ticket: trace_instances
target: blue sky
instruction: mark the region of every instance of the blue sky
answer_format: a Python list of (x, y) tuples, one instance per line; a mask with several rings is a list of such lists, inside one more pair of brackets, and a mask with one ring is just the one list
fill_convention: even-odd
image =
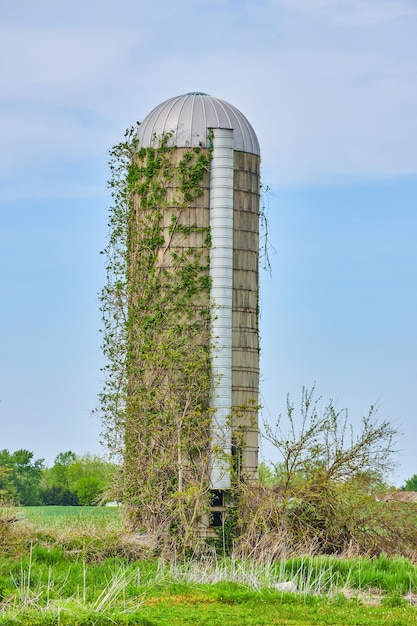
[[(106, 187), (108, 149), (123, 138), (124, 130), (165, 99), (200, 89), (236, 105), (253, 124), (261, 144), (263, 181), (272, 188), (268, 198), (272, 275), (261, 273), (262, 397), (264, 419), (272, 420), (284, 410), (287, 392), (298, 403), (301, 387), (316, 384), (317, 393), (347, 408), (353, 424), (377, 401), (380, 417), (392, 420), (401, 431), (399, 467), (393, 481), (398, 485), (417, 471), (417, 429), (414, 384), (417, 367), (417, 253), (415, 244), (417, 231), (417, 6), (414, 0), (185, 0), (175, 2), (74, 0), (59, 2), (22, 0), (0, 6), (0, 220), (0, 448), (28, 448), (50, 465), (60, 451), (101, 453), (99, 420), (92, 414), (101, 385), (100, 317), (98, 296), (104, 281), (104, 264), (99, 252), (105, 246), (110, 198)], [(263, 456), (273, 459), (271, 450), (263, 444)]]

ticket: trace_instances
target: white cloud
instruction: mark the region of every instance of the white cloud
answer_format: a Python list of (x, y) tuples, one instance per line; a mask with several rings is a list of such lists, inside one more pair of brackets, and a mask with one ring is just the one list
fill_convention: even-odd
[(8, 176), (32, 159), (53, 165), (56, 160), (81, 158), (93, 161), (118, 139), (118, 134), (164, 99), (196, 88), (231, 101), (247, 115), (261, 139), (264, 165), (273, 181), (285, 184), (352, 178), (383, 177), (417, 173), (417, 155), (413, 141), (417, 133), (417, 45), (414, 35), (417, 24), (417, 6), (403, 0), (266, 0), (258, 5), (246, 3), (233, 21), (232, 17), (237, 2), (215, 3), (216, 24), (207, 22), (208, 1), (179, 0), (177, 4), (147, 2), (140, 6), (130, 0), (122, 0), (117, 10), (111, 2), (94, 3), (80, 13), (77, 2), (61, 14), (55, 5), (46, 1), (23, 17), (10, 15), (0, 32), (0, 53), (3, 81), (0, 162)]

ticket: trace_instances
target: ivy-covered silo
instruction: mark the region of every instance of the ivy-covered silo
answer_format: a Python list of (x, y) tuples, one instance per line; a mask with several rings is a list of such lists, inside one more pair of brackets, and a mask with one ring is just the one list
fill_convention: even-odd
[[(254, 480), (258, 470), (258, 425), (257, 412), (259, 380), (258, 286), (260, 159), (259, 143), (252, 127), (240, 111), (227, 102), (203, 93), (193, 92), (164, 101), (146, 116), (135, 135), (121, 151), (127, 173), (116, 195), (124, 207), (126, 230), (115, 226), (114, 231), (127, 252), (114, 272), (122, 277), (108, 290), (113, 303), (118, 297), (118, 282), (125, 301), (122, 338), (126, 349), (124, 358), (120, 360), (120, 387), (125, 390), (120, 412), (124, 442), (124, 489), (128, 502), (137, 508), (152, 511), (152, 519), (156, 521), (160, 502), (160, 520), (167, 516), (167, 501), (177, 517), (175, 524), (184, 524), (184, 510), (190, 529), (200, 519), (203, 508), (195, 503), (204, 492), (214, 508), (214, 526), (223, 523), (224, 493), (231, 488), (233, 480)], [(185, 509), (175, 509), (179, 501), (185, 503)]]

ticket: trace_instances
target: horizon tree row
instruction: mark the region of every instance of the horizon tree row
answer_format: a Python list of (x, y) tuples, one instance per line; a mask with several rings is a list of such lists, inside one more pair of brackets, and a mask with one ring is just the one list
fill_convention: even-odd
[(62, 452), (57, 455), (51, 468), (45, 467), (44, 459), (35, 459), (32, 451), (22, 449), (12, 452), (4, 448), (0, 453), (0, 505), (17, 505), (28, 506), (51, 505), (93, 505), (98, 504), (105, 491), (109, 488), (114, 474), (117, 469), (114, 465), (97, 455), (85, 454), (80, 456), (71, 451)]

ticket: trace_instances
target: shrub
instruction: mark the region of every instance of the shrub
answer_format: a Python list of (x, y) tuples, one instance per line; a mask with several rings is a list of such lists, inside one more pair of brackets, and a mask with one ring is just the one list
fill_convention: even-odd
[(42, 504), (45, 505), (72, 506), (77, 506), (79, 503), (77, 494), (70, 490), (64, 487), (58, 485), (44, 488), (41, 493)]
[(359, 555), (398, 554), (412, 556), (417, 548), (417, 503), (381, 502), (376, 499), (376, 492), (381, 489), (383, 471), (390, 468), (396, 433), (388, 421), (379, 422), (373, 406), (362, 422), (362, 430), (355, 436), (347, 420), (347, 411), (336, 411), (332, 400), (323, 410), (319, 410), (319, 401), (313, 398), (314, 391), (303, 389), (300, 414), (296, 416), (294, 406), (287, 400), (287, 432), (280, 417), (274, 430), (266, 424), (266, 437), (275, 447), (281, 458), (274, 464), (275, 474), (267, 473), (266, 485), (239, 485), (237, 489), (238, 513), (237, 546), (242, 552), (286, 556), (293, 554), (342, 554)]

